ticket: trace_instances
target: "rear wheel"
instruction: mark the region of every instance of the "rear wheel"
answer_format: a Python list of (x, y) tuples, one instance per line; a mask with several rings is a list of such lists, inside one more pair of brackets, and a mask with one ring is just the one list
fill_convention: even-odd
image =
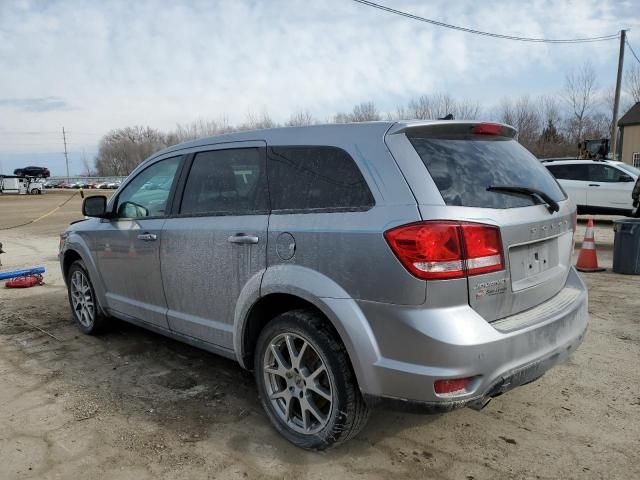
[(73, 317), (79, 329), (85, 334), (92, 335), (99, 333), (104, 330), (106, 324), (107, 318), (102, 312), (97, 300), (94, 289), (84, 264), (81, 260), (77, 260), (69, 268), (67, 279), (68, 295)]
[(321, 450), (343, 442), (355, 436), (367, 422), (369, 412), (360, 392), (345, 348), (320, 315), (304, 310), (296, 310), (281, 314), (269, 323), (260, 334), (255, 355), (255, 372), (257, 385), (262, 405), (275, 428), (289, 441), (302, 448), (312, 450)]

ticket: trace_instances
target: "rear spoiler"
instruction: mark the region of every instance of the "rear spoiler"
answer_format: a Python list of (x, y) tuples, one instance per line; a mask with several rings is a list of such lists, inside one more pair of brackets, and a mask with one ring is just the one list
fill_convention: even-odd
[(465, 121), (439, 120), (435, 121), (411, 121), (397, 122), (392, 125), (387, 132), (387, 135), (406, 134), (410, 133), (415, 135), (424, 134), (430, 136), (441, 134), (476, 134), (497, 135), (505, 137), (514, 138), (517, 134), (517, 130), (513, 127), (506, 124), (489, 122), (473, 121), (469, 120)]

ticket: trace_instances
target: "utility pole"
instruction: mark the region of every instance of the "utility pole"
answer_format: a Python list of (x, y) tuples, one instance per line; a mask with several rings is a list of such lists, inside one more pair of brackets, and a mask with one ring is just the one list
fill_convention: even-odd
[(63, 125), (62, 129), (64, 146), (64, 152), (66, 163), (66, 167), (67, 185), (69, 182), (69, 167), (68, 156), (66, 139), (66, 135), (65, 130)]
[(617, 128), (618, 114), (620, 95), (623, 67), (626, 36), (626, 30), (620, 30), (620, 44), (617, 75), (613, 113), (611, 133), (612, 156), (614, 160), (616, 159), (617, 149)]

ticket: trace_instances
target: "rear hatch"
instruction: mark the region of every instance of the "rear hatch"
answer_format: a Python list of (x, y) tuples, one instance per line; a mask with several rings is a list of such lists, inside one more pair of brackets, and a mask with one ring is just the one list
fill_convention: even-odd
[(405, 158), (405, 162), (416, 162), (416, 154), (427, 169), (429, 176), (415, 170), (406, 178), (415, 193), (423, 220), (450, 220), (499, 226), (505, 269), (489, 273), (467, 276), (468, 303), (488, 321), (493, 321), (531, 308), (553, 297), (564, 287), (569, 272), (575, 220), (575, 209), (558, 183), (542, 164), (514, 139), (515, 130), (505, 125), (470, 122), (436, 122), (431, 124), (409, 125), (388, 135), (387, 139), (398, 134), (411, 144), (412, 152), (404, 147), (404, 156), (410, 153), (413, 159)]

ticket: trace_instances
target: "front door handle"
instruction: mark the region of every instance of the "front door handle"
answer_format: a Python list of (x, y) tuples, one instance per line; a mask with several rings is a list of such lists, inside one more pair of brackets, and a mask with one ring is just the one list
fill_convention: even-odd
[(597, 184), (589, 184), (590, 187), (598, 187), (601, 185)]
[(147, 233), (143, 233), (145, 234), (141, 234), (137, 235), (137, 239), (144, 241), (156, 241), (157, 239), (157, 235), (155, 234)]
[(228, 237), (228, 242), (236, 244), (257, 244), (259, 241), (259, 237), (241, 233)]

